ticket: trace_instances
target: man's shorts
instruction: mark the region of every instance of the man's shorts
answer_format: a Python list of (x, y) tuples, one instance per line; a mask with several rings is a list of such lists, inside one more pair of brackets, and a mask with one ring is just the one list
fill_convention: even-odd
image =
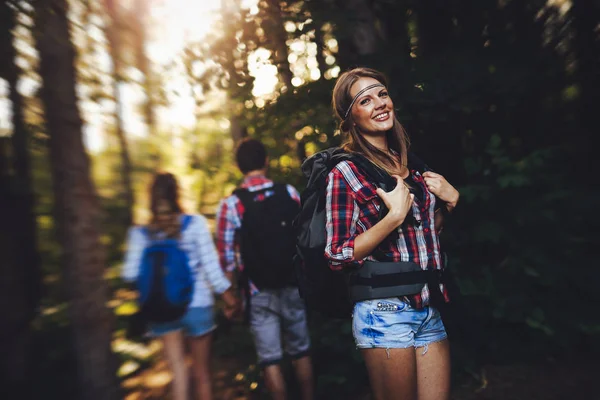
[(154, 337), (161, 336), (174, 331), (183, 330), (186, 336), (195, 337), (202, 336), (213, 331), (216, 327), (213, 316), (213, 306), (207, 307), (193, 307), (188, 309), (186, 313), (181, 319), (171, 322), (166, 323), (150, 324), (149, 329), (149, 335)]
[[(304, 305), (297, 288), (290, 287), (281, 289), (266, 289), (251, 297), (250, 304), (250, 325), (258, 357), (258, 363), (262, 367), (279, 363), (282, 359), (284, 353), (295, 359), (308, 355), (310, 345), (310, 341)], [(282, 333), (283, 335), (283, 349), (282, 346)]]
[(384, 298), (386, 299), (366, 300), (355, 304), (353, 315), (353, 334), (357, 348), (397, 348), (424, 347), (426, 351), (429, 344), (447, 339), (445, 328), (438, 310), (432, 307), (425, 307), (421, 309), (414, 309), (405, 301), (398, 298)]

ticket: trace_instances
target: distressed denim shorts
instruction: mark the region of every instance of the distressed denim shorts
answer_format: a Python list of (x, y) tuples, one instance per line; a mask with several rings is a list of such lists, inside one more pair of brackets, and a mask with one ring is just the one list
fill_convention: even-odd
[(294, 359), (300, 358), (309, 354), (310, 340), (304, 304), (296, 287), (287, 287), (282, 289), (266, 289), (252, 296), (250, 302), (250, 328), (253, 335), (258, 358), (259, 366), (264, 367), (281, 362), (284, 353)]
[(414, 309), (405, 301), (398, 298), (386, 298), (384, 299), (368, 300), (356, 303), (353, 312), (353, 334), (357, 348), (393, 348), (426, 347), (431, 343), (441, 341), (447, 338), (445, 328), (438, 310), (432, 307), (425, 307), (421, 309)]
[(202, 336), (213, 331), (216, 327), (213, 316), (213, 306), (207, 307), (193, 307), (189, 308), (184, 316), (180, 319), (172, 322), (149, 324), (149, 335), (155, 337), (164, 335), (170, 332), (182, 330), (186, 336), (195, 337)]

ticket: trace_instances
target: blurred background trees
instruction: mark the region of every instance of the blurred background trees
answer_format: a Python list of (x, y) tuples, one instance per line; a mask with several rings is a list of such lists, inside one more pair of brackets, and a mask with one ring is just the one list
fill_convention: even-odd
[[(248, 135), (262, 139), (268, 147), (272, 177), (304, 187), (299, 165), (306, 156), (342, 141), (330, 107), (332, 85), (339, 73), (355, 66), (369, 66), (386, 72), (398, 115), (411, 137), (414, 152), (461, 189), (461, 206), (442, 238), (466, 302), (472, 337), (479, 338), (476, 359), (469, 338), (455, 338), (459, 368), (477, 376), (480, 363), (532, 360), (597, 350), (600, 321), (590, 306), (598, 303), (598, 273), (590, 250), (598, 240), (598, 219), (593, 207), (599, 200), (590, 153), (598, 104), (600, 57), (600, 3), (596, 0), (423, 0), (419, 1), (389, 0), (224, 0), (207, 3), (182, 0), (5, 0), (0, 3), (0, 113), (1, 269), (0, 297), (6, 329), (2, 329), (2, 380), (38, 393), (60, 391), (59, 399), (77, 396), (68, 377), (76, 373), (80, 389), (94, 385), (98, 398), (116, 398), (117, 390), (111, 344), (121, 362), (127, 358), (113, 344), (122, 336), (123, 320), (113, 316), (125, 303), (117, 294), (122, 286), (115, 274), (121, 259), (125, 231), (131, 222), (144, 223), (147, 217), (147, 185), (154, 170), (167, 168), (182, 177), (186, 209), (213, 217), (220, 198), (229, 194), (240, 178), (232, 154), (235, 142)], [(350, 393), (365, 383), (348, 325), (321, 321), (315, 329), (323, 392)]]

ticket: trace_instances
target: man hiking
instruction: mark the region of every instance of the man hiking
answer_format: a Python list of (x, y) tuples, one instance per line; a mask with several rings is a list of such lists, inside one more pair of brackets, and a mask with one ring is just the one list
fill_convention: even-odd
[(246, 300), (246, 310), (257, 353), (258, 363), (263, 370), (266, 388), (275, 400), (286, 399), (286, 385), (280, 364), (285, 354), (291, 358), (302, 395), (303, 400), (313, 400), (314, 385), (311, 358), (309, 354), (310, 343), (304, 304), (297, 289), (292, 261), (295, 248), (295, 236), (292, 223), (299, 210), (300, 197), (296, 189), (290, 185), (275, 183), (266, 177), (268, 159), (264, 145), (254, 138), (241, 141), (236, 151), (236, 162), (244, 177), (240, 187), (230, 196), (222, 200), (217, 215), (217, 246), (222, 267), (231, 280), (237, 271), (239, 286)]

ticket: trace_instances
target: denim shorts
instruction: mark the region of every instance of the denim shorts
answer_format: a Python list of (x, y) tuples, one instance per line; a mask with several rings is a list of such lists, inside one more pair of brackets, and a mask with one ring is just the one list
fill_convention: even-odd
[(353, 334), (357, 348), (393, 348), (426, 347), (431, 343), (441, 341), (447, 338), (445, 328), (438, 310), (432, 307), (425, 307), (421, 309), (414, 309), (405, 301), (398, 298), (384, 298), (386, 299), (367, 300), (355, 304), (353, 315)]
[(171, 322), (166, 323), (150, 324), (149, 327), (149, 336), (161, 336), (170, 332), (182, 330), (186, 336), (196, 337), (204, 335), (214, 330), (216, 327), (213, 316), (213, 306), (207, 307), (195, 307), (189, 308), (185, 315), (181, 319)]
[(295, 359), (308, 355), (310, 345), (310, 341), (305, 309), (303, 300), (299, 296), (298, 288), (290, 287), (281, 289), (266, 289), (252, 296), (250, 302), (250, 326), (253, 336), (258, 358), (258, 363), (262, 367), (279, 363), (282, 359), (284, 353)]

